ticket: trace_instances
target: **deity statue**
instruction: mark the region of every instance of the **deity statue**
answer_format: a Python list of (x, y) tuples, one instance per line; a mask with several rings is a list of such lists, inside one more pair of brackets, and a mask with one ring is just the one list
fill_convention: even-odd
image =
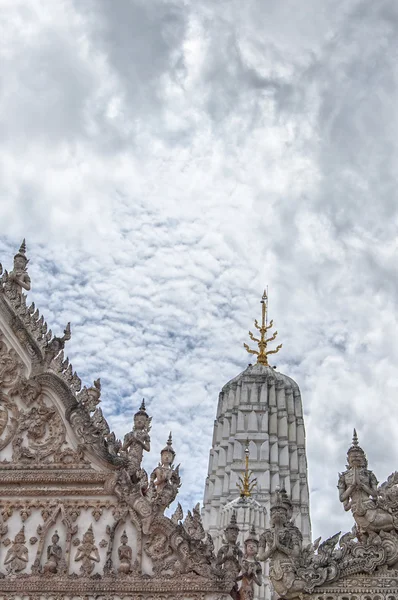
[(305, 590), (306, 582), (298, 576), (297, 571), (300, 566), (300, 557), (302, 553), (302, 536), (300, 530), (288, 519), (291, 512), (291, 503), (286, 494), (277, 489), (276, 496), (276, 501), (270, 508), (271, 527), (260, 536), (258, 559), (263, 560), (270, 558), (270, 578), (276, 592), (281, 596), (287, 598), (294, 598)]
[(59, 536), (57, 530), (52, 537), (52, 544), (47, 547), (47, 562), (44, 564), (43, 571), (45, 573), (55, 574), (59, 572), (60, 565), (62, 558), (62, 549), (59, 543)]
[(141, 464), (143, 456), (143, 450), (150, 452), (150, 437), (149, 435), (151, 420), (145, 410), (145, 401), (143, 400), (139, 410), (134, 416), (134, 423), (133, 430), (126, 435), (121, 450), (121, 456), (127, 457), (127, 472), (132, 483), (136, 483), (143, 477), (140, 473), (141, 469)]
[(353, 442), (347, 453), (347, 459), (348, 463), (346, 471), (340, 474), (338, 483), (339, 497), (346, 511), (351, 510), (357, 525), (358, 531), (358, 536), (372, 537), (376, 534), (382, 531), (387, 532), (394, 530), (398, 530), (398, 522), (396, 518), (384, 508), (379, 505), (378, 482), (373, 472), (367, 469), (367, 459), (364, 450), (359, 446), (357, 434), (354, 428)]
[(127, 535), (125, 530), (124, 530), (121, 537), (121, 544), (118, 549), (118, 555), (120, 563), (118, 570), (119, 574), (127, 575), (131, 573), (132, 565), (132, 551), (131, 546), (127, 545), (128, 539)]
[(14, 574), (18, 573), (22, 571), (26, 568), (28, 561), (28, 550), (25, 545), (25, 537), (24, 528), (23, 526), (19, 533), (16, 534), (14, 541), (12, 545), (8, 550), (3, 564), (7, 566), (7, 572), (10, 574)]
[(86, 532), (83, 536), (83, 540), (82, 544), (78, 547), (76, 555), (74, 560), (77, 562), (82, 561), (81, 565), (80, 570), (83, 576), (90, 576), (95, 566), (94, 562), (100, 562), (100, 558), (98, 549), (94, 542), (94, 536), (91, 524)]
[(17, 296), (21, 296), (22, 292), (22, 289), (29, 291), (31, 287), (31, 281), (29, 276), (27, 272), (27, 265), (29, 261), (26, 257), (26, 244), (24, 239), (17, 254), (14, 257), (14, 264), (13, 269), (8, 275), (8, 282), (9, 282), (11, 291), (15, 292)]
[(166, 446), (162, 449), (160, 462), (150, 476), (149, 495), (159, 510), (164, 509), (169, 506), (176, 496), (180, 487), (179, 464), (175, 469), (173, 465), (176, 454), (172, 446), (172, 435), (170, 431)]
[(262, 585), (262, 570), (260, 562), (257, 559), (257, 555), (259, 547), (259, 542), (255, 532), (254, 526), (252, 526), (249, 536), (244, 540), (245, 548), (245, 552), (241, 566), (241, 572), (236, 581), (242, 581), (239, 591), (239, 600), (253, 600), (254, 596), (254, 584)]
[[(236, 513), (233, 511), (230, 522), (224, 531), (225, 537), (222, 545), (217, 554), (216, 561), (216, 565), (223, 571), (225, 578), (235, 582), (240, 572), (243, 553), (237, 541), (239, 533), (239, 528), (236, 519)], [(231, 597), (238, 600), (238, 587), (236, 583), (231, 592)]]

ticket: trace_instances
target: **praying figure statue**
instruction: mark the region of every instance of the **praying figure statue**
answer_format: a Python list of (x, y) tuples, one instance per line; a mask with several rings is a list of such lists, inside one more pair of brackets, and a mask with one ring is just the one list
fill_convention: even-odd
[(28, 550), (25, 544), (25, 537), (24, 528), (23, 526), (19, 533), (17, 533), (11, 547), (8, 550), (3, 564), (7, 567), (7, 572), (10, 574), (16, 574), (26, 569), (28, 561)]
[(138, 483), (142, 477), (141, 472), (141, 466), (143, 455), (143, 450), (150, 452), (150, 438), (149, 434), (151, 423), (151, 419), (146, 412), (144, 399), (143, 399), (139, 410), (134, 416), (134, 421), (133, 430), (125, 436), (123, 444), (121, 448), (121, 456), (127, 457), (127, 472), (130, 477), (132, 483)]
[(14, 292), (16, 296), (21, 296), (22, 289), (29, 291), (31, 287), (31, 281), (29, 276), (27, 272), (27, 265), (29, 261), (26, 256), (26, 244), (24, 239), (17, 254), (14, 257), (14, 264), (13, 269), (8, 275), (8, 281), (10, 285), (10, 289)]
[[(242, 556), (243, 554), (238, 542), (239, 528), (236, 519), (236, 513), (233, 511), (230, 522), (224, 531), (225, 537), (223, 544), (217, 553), (216, 564), (223, 572), (225, 578), (234, 582), (235, 583), (241, 569)], [(237, 599), (238, 597), (238, 592), (237, 585), (236, 582), (231, 592), (232, 598)]]
[(121, 537), (121, 544), (118, 549), (118, 555), (120, 563), (118, 569), (119, 574), (127, 575), (131, 573), (132, 565), (132, 551), (131, 546), (127, 545), (128, 539), (127, 535), (125, 530), (124, 530)]
[(338, 483), (339, 497), (346, 511), (351, 510), (357, 526), (359, 535), (372, 536), (383, 531), (387, 532), (398, 529), (397, 519), (389, 512), (379, 504), (378, 482), (373, 472), (367, 469), (368, 465), (366, 455), (363, 449), (359, 446), (357, 434), (354, 428), (353, 442), (347, 453), (347, 459), (348, 463), (346, 471), (340, 474)]
[(47, 547), (47, 561), (44, 565), (43, 570), (44, 573), (55, 574), (59, 572), (60, 565), (62, 558), (62, 549), (59, 543), (59, 536), (57, 530), (52, 537), (52, 544)]
[(166, 446), (162, 449), (160, 462), (150, 476), (149, 496), (153, 498), (154, 503), (160, 510), (168, 507), (175, 498), (178, 492), (180, 486), (179, 465), (175, 469), (173, 465), (176, 454), (172, 446), (172, 435), (170, 431)]
[(264, 561), (270, 558), (270, 579), (276, 592), (284, 598), (295, 598), (305, 591), (307, 581), (298, 574), (302, 552), (302, 535), (298, 528), (291, 522), (292, 505), (285, 491), (278, 489), (276, 493), (276, 502), (271, 506), (270, 513), (271, 526), (260, 537), (258, 559)]
[(254, 596), (254, 584), (262, 585), (262, 570), (260, 562), (257, 559), (257, 555), (259, 548), (259, 542), (256, 536), (254, 526), (252, 526), (249, 536), (244, 540), (245, 548), (245, 552), (241, 567), (241, 572), (236, 581), (242, 581), (239, 591), (239, 600), (253, 600)]
[(78, 547), (77, 552), (75, 558), (75, 562), (81, 562), (80, 570), (83, 576), (90, 576), (95, 566), (95, 562), (100, 562), (100, 558), (98, 549), (94, 542), (94, 536), (91, 524), (86, 532), (83, 536), (83, 540), (82, 544)]

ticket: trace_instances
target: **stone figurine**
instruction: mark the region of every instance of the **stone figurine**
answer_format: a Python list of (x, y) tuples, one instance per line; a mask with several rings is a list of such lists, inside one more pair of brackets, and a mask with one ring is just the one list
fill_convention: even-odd
[(358, 528), (359, 535), (372, 536), (376, 533), (383, 531), (387, 532), (398, 529), (398, 522), (396, 518), (384, 508), (379, 505), (378, 482), (373, 472), (368, 469), (366, 454), (359, 445), (356, 431), (354, 428), (353, 442), (347, 453), (347, 459), (348, 463), (346, 471), (340, 474), (338, 483), (339, 497), (346, 511), (351, 510)]
[(241, 586), (239, 590), (239, 600), (253, 600), (254, 596), (254, 583), (261, 587), (262, 583), (262, 570), (260, 562), (257, 560), (257, 556), (259, 548), (259, 542), (253, 525), (248, 536), (244, 541), (245, 547), (245, 552), (241, 567), (241, 572), (236, 581), (241, 581)]
[(134, 416), (134, 421), (133, 430), (125, 436), (123, 444), (121, 448), (121, 455), (127, 459), (127, 471), (132, 483), (137, 483), (140, 477), (141, 464), (144, 450), (148, 452), (150, 451), (150, 438), (149, 434), (151, 423), (151, 419), (148, 415), (145, 408), (145, 401), (143, 400), (139, 410)]
[(17, 296), (21, 296), (23, 290), (29, 291), (31, 288), (31, 281), (27, 271), (28, 260), (26, 256), (26, 244), (24, 239), (17, 254), (14, 257), (14, 263), (13, 270), (8, 275), (8, 282), (9, 282), (11, 291), (15, 292)]
[(28, 550), (25, 544), (25, 535), (24, 528), (23, 526), (19, 533), (16, 534), (14, 541), (12, 545), (8, 550), (3, 564), (7, 567), (7, 572), (10, 574), (16, 574), (26, 569), (28, 561)]
[(59, 536), (57, 530), (52, 537), (52, 544), (47, 547), (47, 561), (44, 565), (43, 570), (44, 573), (55, 574), (59, 572), (60, 565), (62, 560), (62, 549), (59, 543)]
[(276, 501), (270, 508), (271, 527), (260, 536), (259, 551), (258, 557), (261, 561), (270, 558), (270, 578), (276, 592), (281, 596), (287, 598), (294, 597), (305, 591), (305, 581), (298, 576), (297, 571), (300, 565), (300, 557), (302, 553), (302, 535), (298, 528), (289, 521), (289, 515), (291, 511), (291, 504), (286, 495), (277, 490)]
[[(238, 543), (239, 527), (237, 526), (236, 515), (233, 511), (230, 522), (224, 531), (225, 537), (222, 545), (217, 554), (216, 561), (216, 565), (220, 568), (223, 573), (225, 578), (235, 582), (240, 572), (243, 553)], [(236, 582), (231, 592), (231, 597), (238, 600), (238, 587)]]
[(118, 549), (118, 555), (120, 563), (118, 569), (119, 574), (127, 575), (131, 573), (132, 567), (132, 549), (128, 544), (127, 546), (128, 539), (127, 535), (125, 530), (124, 530), (121, 537), (121, 544)]
[(173, 465), (176, 454), (172, 446), (172, 436), (170, 431), (166, 446), (162, 449), (160, 462), (150, 476), (149, 495), (153, 501), (155, 510), (159, 511), (168, 507), (175, 498), (178, 492), (180, 486), (179, 465), (174, 469)]
[(84, 535), (82, 544), (78, 547), (77, 552), (75, 558), (75, 562), (81, 561), (80, 571), (83, 576), (89, 576), (93, 572), (96, 562), (100, 562), (100, 557), (98, 549), (94, 542), (94, 536), (91, 524), (90, 526)]

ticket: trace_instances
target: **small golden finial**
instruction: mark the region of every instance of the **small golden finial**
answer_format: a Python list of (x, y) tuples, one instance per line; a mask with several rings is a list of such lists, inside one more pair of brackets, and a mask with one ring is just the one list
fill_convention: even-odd
[(245, 470), (239, 478), (239, 482), (237, 484), (240, 494), (241, 498), (246, 498), (250, 497), (253, 489), (257, 484), (257, 479), (252, 477), (253, 473), (252, 470), (249, 470), (249, 454), (250, 456), (249, 447), (249, 440), (247, 438), (245, 448)]
[(248, 352), (257, 356), (257, 362), (266, 366), (269, 366), (268, 359), (268, 355), (277, 353), (282, 348), (282, 344), (278, 345), (275, 350), (267, 350), (268, 343), (274, 340), (278, 333), (276, 330), (270, 338), (266, 338), (267, 331), (273, 327), (273, 320), (271, 320), (268, 326), (268, 296), (265, 289), (261, 300), (262, 308), (262, 322), (260, 327), (257, 320), (254, 321), (255, 327), (260, 331), (260, 339), (255, 338), (252, 332), (249, 330), (249, 335), (252, 340), (258, 343), (259, 350), (253, 350), (249, 348), (248, 344), (244, 343), (244, 347)]

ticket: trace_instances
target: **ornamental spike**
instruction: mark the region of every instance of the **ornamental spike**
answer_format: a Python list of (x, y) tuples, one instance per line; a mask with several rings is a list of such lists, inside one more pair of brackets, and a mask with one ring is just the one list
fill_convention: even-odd
[(359, 445), (359, 443), (357, 433), (355, 427), (353, 431), (352, 446), (354, 447), (358, 447)]
[(258, 350), (253, 350), (245, 343), (243, 344), (248, 353), (253, 354), (257, 356), (257, 363), (262, 364), (265, 366), (269, 366), (268, 359), (268, 355), (277, 353), (282, 348), (282, 344), (278, 345), (275, 350), (267, 350), (268, 343), (274, 340), (279, 332), (275, 331), (274, 334), (267, 338), (267, 331), (273, 327), (273, 320), (268, 325), (268, 297), (267, 292), (265, 289), (261, 300), (262, 310), (262, 316), (261, 327), (256, 319), (254, 323), (256, 328), (260, 333), (260, 339), (255, 338), (251, 331), (249, 334), (250, 338), (258, 344)]

